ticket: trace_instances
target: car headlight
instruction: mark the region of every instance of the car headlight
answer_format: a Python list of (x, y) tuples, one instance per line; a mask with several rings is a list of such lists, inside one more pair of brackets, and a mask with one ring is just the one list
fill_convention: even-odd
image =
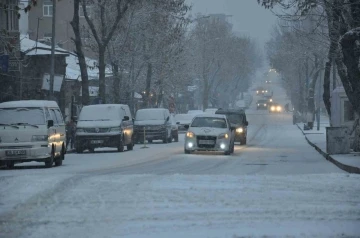
[(267, 104), (264, 104), (264, 106), (267, 106)]
[(268, 101), (272, 102), (274, 100), (271, 99)]
[(121, 131), (121, 127), (112, 127), (114, 128), (110, 128), (110, 132), (120, 132)]
[(275, 107), (273, 105), (271, 108), (271, 111), (274, 111), (275, 109)]
[(259, 93), (259, 91), (256, 91), (256, 93)]
[(48, 135), (33, 135), (31, 141), (47, 141), (48, 139)]
[(241, 128), (237, 128), (236, 131), (238, 133), (242, 133), (244, 131), (243, 128), (239, 127)]
[(82, 128), (78, 128), (77, 127), (76, 132), (84, 132), (84, 129)]
[(186, 137), (189, 138), (194, 138), (195, 136), (196, 135), (192, 132), (190, 131), (186, 133)]
[(257, 106), (260, 106), (260, 104), (257, 104)]
[(266, 90), (265, 92), (267, 93), (269, 91)]
[(220, 134), (218, 137), (218, 139), (228, 139), (229, 137), (230, 136), (226, 133), (222, 133), (224, 134)]
[(281, 111), (281, 107), (279, 105), (277, 108), (277, 111)]

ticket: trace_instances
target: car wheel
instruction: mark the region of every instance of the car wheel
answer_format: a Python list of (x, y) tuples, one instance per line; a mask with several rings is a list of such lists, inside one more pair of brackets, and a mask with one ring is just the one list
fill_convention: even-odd
[(131, 140), (131, 143), (127, 145), (127, 150), (130, 150), (128, 151), (133, 150), (134, 144), (133, 145), (133, 140)]
[(9, 161), (7, 162), (6, 163), (6, 167), (9, 169), (13, 169), (15, 164), (13, 161)]
[(153, 140), (148, 140), (148, 143), (153, 143)]
[(230, 155), (231, 154), (230, 150), (226, 151), (225, 150), (224, 155)]
[(231, 149), (231, 151), (229, 152), (234, 153), (235, 142), (234, 144), (233, 142)]
[(184, 153), (187, 154), (191, 154), (191, 151), (190, 150), (186, 150), (185, 148)]
[(54, 155), (55, 157), (54, 152), (54, 148), (51, 152), (50, 157), (45, 160), (45, 167), (47, 168), (51, 168), (53, 166), (54, 160)]
[(95, 151), (95, 149), (93, 148), (88, 148), (88, 149), (90, 153), (94, 153)]
[(179, 139), (178, 134), (177, 133), (174, 139), (176, 143), (177, 141), (178, 143)]
[(65, 149), (63, 145), (61, 152), (60, 151), (60, 155), (55, 161), (55, 166), (61, 166), (65, 157)]

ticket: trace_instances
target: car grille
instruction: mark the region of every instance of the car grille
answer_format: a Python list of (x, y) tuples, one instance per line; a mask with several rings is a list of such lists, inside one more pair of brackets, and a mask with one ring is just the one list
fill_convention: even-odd
[[(216, 144), (216, 141), (217, 137), (213, 136), (197, 136), (197, 143), (199, 148), (214, 148)], [(212, 141), (215, 143), (211, 144), (200, 144), (199, 141), (202, 140)]]
[(25, 146), (1, 146), (0, 149), (22, 149), (31, 148), (34, 146), (30, 145), (27, 145), (29, 146), (23, 145)]
[(88, 133), (105, 133), (110, 131), (110, 128), (85, 128), (84, 131)]

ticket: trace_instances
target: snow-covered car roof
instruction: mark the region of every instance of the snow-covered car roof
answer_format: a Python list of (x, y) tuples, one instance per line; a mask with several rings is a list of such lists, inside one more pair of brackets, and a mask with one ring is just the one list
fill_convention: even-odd
[(225, 118), (226, 120), (226, 115), (218, 114), (202, 114), (200, 115), (196, 115), (194, 118), (202, 117), (203, 119), (203, 117), (208, 118)]
[(18, 101), (12, 101), (0, 103), (0, 108), (6, 108), (23, 107), (58, 107), (58, 105), (55, 101), (41, 100), (22, 100)]

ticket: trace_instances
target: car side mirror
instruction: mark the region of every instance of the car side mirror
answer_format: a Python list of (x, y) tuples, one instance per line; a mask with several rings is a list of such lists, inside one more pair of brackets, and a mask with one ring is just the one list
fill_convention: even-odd
[(48, 120), (47, 123), (47, 127), (49, 128), (54, 126), (54, 121), (52, 120)]
[(248, 126), (249, 122), (248, 124), (248, 121), (245, 121), (245, 125)]
[(189, 129), (189, 125), (184, 125), (185, 130), (186, 129)]
[(124, 116), (123, 121), (127, 121), (130, 120), (129, 116)]
[(177, 125), (180, 125), (180, 122), (176, 122)]

